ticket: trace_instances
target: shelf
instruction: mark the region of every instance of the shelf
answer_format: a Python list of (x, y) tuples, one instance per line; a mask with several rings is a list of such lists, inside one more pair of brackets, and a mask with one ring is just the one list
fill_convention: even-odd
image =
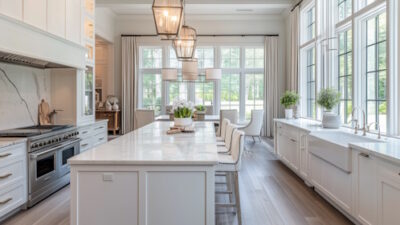
[(94, 43), (94, 24), (93, 20), (87, 17), (85, 17), (84, 26), (84, 31), (86, 40), (87, 39), (93, 40)]
[(84, 5), (85, 3), (85, 12), (90, 15), (94, 15), (94, 11), (95, 7), (94, 7), (95, 5), (94, 0), (85, 0)]

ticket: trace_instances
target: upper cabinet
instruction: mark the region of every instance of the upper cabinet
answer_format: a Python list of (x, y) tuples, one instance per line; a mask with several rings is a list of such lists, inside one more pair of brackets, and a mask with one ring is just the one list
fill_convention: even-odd
[(0, 0), (0, 14), (13, 18), (60, 37), (86, 47), (84, 38), (85, 24), (85, 16), (84, 12), (89, 11), (89, 14), (94, 16), (95, 5), (94, 0), (89, 1), (85, 0)]
[(0, 13), (18, 20), (22, 20), (23, 4), (23, 0), (0, 0)]
[(34, 0), (36, 1), (28, 0), (24, 0), (23, 3), (23, 21), (26, 23), (36, 27), (43, 30), (46, 30), (46, 26), (47, 8), (47, 0)]

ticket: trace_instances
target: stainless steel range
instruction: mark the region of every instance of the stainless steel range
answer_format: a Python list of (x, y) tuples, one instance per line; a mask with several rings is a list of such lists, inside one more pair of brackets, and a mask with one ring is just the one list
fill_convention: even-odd
[(36, 126), (0, 131), (0, 137), (28, 137), (28, 197), (28, 207), (30, 207), (53, 193), (69, 183), (70, 178), (69, 176), (70, 168), (67, 162), (67, 160), (80, 152), (80, 139), (77, 137), (78, 133), (76, 128), (71, 126), (55, 125), (49, 126)]

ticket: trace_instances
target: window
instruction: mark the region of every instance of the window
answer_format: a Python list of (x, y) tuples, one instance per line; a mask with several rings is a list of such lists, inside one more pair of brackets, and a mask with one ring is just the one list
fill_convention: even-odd
[(350, 29), (342, 32), (338, 34), (338, 47), (339, 45), (338, 52), (338, 89), (341, 94), (341, 99), (339, 105), (338, 111), (341, 117), (342, 123), (346, 124), (350, 123), (352, 110), (352, 76), (352, 30)]
[(264, 49), (262, 48), (246, 48), (245, 51), (245, 68), (264, 68)]
[(236, 74), (224, 73), (221, 78), (221, 109), (235, 109), (239, 111), (240, 107), (240, 74)]
[(207, 82), (203, 83), (195, 83), (195, 104), (198, 105), (213, 105), (214, 91), (214, 83), (212, 82)]
[(246, 74), (246, 96), (245, 101), (246, 99), (245, 108), (245, 117), (248, 121), (251, 117), (251, 111), (254, 109), (263, 109), (264, 101), (264, 74)]
[(210, 47), (206, 48), (197, 47), (199, 48), (196, 48), (195, 57), (197, 58), (198, 62), (198, 68), (202, 69), (207, 68), (213, 68), (214, 66), (214, 48)]
[(146, 48), (142, 48), (141, 56), (142, 68), (162, 68), (162, 48), (158, 48), (144, 47)]
[(343, 20), (352, 14), (352, 0), (338, 0), (338, 21), (342, 21)]
[(316, 100), (315, 102), (316, 96), (315, 98), (316, 90), (316, 86), (315, 65), (315, 49), (314, 47), (306, 51), (307, 56), (306, 71), (306, 87), (307, 93), (306, 97), (307, 103), (307, 117), (312, 118), (316, 118)]
[(161, 89), (162, 79), (160, 74), (148, 74), (144, 73), (142, 76), (142, 91), (143, 91), (142, 95), (143, 103), (142, 102), (143, 108), (156, 110), (155, 111), (155, 115), (159, 115), (161, 111)]
[(307, 37), (307, 41), (311, 40), (311, 39), (315, 38), (315, 7), (313, 7), (307, 11), (307, 20), (306, 25)]
[(222, 48), (221, 49), (221, 53), (222, 57), (221, 66), (223, 68), (240, 68), (240, 49), (239, 47), (235, 47), (229, 48), (224, 47)]
[[(379, 15), (366, 21), (366, 61), (365, 69), (366, 69), (365, 79), (366, 87), (366, 110), (368, 123), (378, 123), (382, 131), (386, 133), (387, 115), (387, 108), (386, 95), (387, 79), (386, 70), (387, 72), (386, 53), (386, 12)], [(378, 129), (377, 124), (373, 128)]]
[(181, 82), (168, 81), (168, 105), (172, 105), (174, 101), (178, 99), (181, 100), (188, 100), (187, 83)]

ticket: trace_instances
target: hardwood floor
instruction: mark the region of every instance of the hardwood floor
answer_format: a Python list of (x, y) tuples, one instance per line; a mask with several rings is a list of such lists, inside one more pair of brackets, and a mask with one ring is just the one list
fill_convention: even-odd
[[(352, 224), (350, 221), (323, 199), (315, 192), (304, 184), (305, 183), (279, 161), (267, 149), (272, 150), (271, 140), (261, 143), (254, 143), (249, 139), (247, 145), (250, 152), (244, 154), (243, 158), (242, 169), (239, 175), (239, 180), (242, 210), (243, 225), (278, 225), (282, 224), (309, 225), (330, 225)], [(3, 225), (69, 225), (69, 187), (66, 187), (27, 211), (23, 211), (5, 221)], [(217, 213), (217, 225), (237, 224), (236, 216), (232, 213)], [(218, 197), (217, 201), (224, 201), (228, 197)], [(223, 189), (217, 185), (217, 189)], [(219, 212), (224, 210), (217, 209)]]

